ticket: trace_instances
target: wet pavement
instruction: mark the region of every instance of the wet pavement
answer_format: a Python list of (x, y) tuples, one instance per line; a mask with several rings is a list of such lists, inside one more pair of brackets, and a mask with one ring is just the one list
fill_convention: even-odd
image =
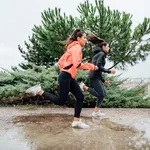
[(53, 108), (47, 107), (43, 108), (35, 107), (29, 106), (31, 107), (0, 107), (0, 150), (150, 150), (150, 109), (101, 109), (107, 116), (100, 118), (91, 118), (92, 109), (84, 108), (82, 112), (81, 117), (83, 121), (90, 125), (90, 129), (79, 129), (71, 128), (74, 110), (73, 108)]

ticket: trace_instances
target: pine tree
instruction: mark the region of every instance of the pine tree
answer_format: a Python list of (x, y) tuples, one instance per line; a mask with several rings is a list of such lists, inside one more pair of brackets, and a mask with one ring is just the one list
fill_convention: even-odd
[[(125, 69), (128, 64), (134, 65), (140, 61), (144, 61), (150, 52), (150, 43), (149, 45), (150, 39), (150, 18), (144, 18), (144, 21), (140, 24), (133, 28), (132, 15), (128, 13), (122, 12), (117, 11), (119, 10), (111, 10), (110, 7), (105, 7), (103, 0), (95, 0), (94, 4), (87, 1), (79, 5), (77, 9), (80, 15), (79, 17), (66, 16), (65, 12), (62, 16), (60, 9), (56, 8), (53, 10), (49, 9), (44, 11), (42, 14), (42, 25), (40, 26), (35, 25), (33, 29), (33, 34), (32, 38), (29, 38), (29, 42), (25, 42), (26, 47), (27, 51), (25, 52), (19, 45), (19, 49), (25, 59), (29, 62), (35, 63), (36, 65), (40, 65), (49, 66), (54, 64), (63, 53), (65, 48), (63, 44), (72, 31), (76, 28), (79, 27), (87, 33), (93, 33), (99, 37), (103, 38), (107, 42), (109, 43), (110, 47), (110, 53), (108, 56), (109, 61), (114, 63), (114, 67), (116, 64), (119, 69)], [(92, 57), (92, 44), (87, 44), (83, 50), (84, 55), (85, 59)]]
[[(25, 40), (25, 44), (27, 51), (23, 50), (19, 44), (19, 49), (21, 53), (23, 58), (29, 62), (33, 63), (37, 65), (49, 66), (54, 64), (58, 59), (64, 52), (65, 48), (64, 44), (60, 44), (65, 42), (62, 41), (65, 41), (70, 34), (72, 32), (76, 25), (75, 20), (72, 16), (66, 16), (65, 12), (62, 16), (60, 9), (56, 8), (53, 10), (50, 9), (50, 7), (47, 11), (45, 10), (42, 14), (42, 25), (37, 26), (36, 24), (33, 29), (33, 35), (31, 39), (29, 36), (29, 42), (26, 42)], [(23, 65), (22, 63), (21, 66)]]
[(84, 30), (89, 30), (87, 31), (92, 32), (103, 39), (110, 44), (111, 52), (109, 55), (108, 59), (114, 63), (114, 64), (118, 64), (119, 62), (118, 68), (124, 69), (125, 68), (127, 64), (134, 65), (140, 61), (140, 60), (144, 61), (150, 52), (150, 43), (149, 45), (150, 39), (150, 18), (144, 18), (144, 21), (132, 30), (132, 15), (124, 12), (122, 13), (117, 10), (111, 10), (110, 7), (106, 7), (104, 6), (104, 2), (101, 0), (95, 0), (95, 6), (93, 3), (89, 3), (89, 1), (87, 1), (83, 3), (78, 6), (78, 10), (80, 14), (80, 20), (81, 20), (80, 24), (83, 25)]

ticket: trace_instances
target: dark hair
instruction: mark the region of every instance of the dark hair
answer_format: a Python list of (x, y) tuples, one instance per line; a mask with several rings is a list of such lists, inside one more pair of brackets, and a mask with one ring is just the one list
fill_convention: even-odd
[(107, 46), (108, 44), (105, 42), (101, 42), (103, 43), (99, 43), (98, 46), (102, 49), (103, 46)]
[(92, 34), (88, 35), (87, 40), (88, 38), (88, 41), (92, 42), (94, 44), (98, 44), (104, 42), (104, 40), (96, 36), (95, 34), (91, 33)]
[(75, 29), (67, 40), (66, 45), (66, 49), (67, 47), (67, 46), (73, 42), (73, 41), (77, 41), (77, 38), (80, 37), (80, 39), (83, 35), (85, 33), (80, 30), (80, 29), (76, 29), (76, 31)]

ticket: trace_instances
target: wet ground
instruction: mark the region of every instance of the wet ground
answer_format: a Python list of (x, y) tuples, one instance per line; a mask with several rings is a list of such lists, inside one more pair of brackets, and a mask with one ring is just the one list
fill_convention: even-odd
[(73, 117), (74, 109), (68, 108), (47, 108), (25, 107), (19, 107), (15, 108), (9, 107), (0, 107), (0, 150), (150, 150), (150, 109), (102, 109), (106, 116), (101, 118), (91, 118), (92, 109), (83, 109), (82, 114), (82, 120), (90, 125), (90, 129), (75, 129), (71, 128), (71, 125)]

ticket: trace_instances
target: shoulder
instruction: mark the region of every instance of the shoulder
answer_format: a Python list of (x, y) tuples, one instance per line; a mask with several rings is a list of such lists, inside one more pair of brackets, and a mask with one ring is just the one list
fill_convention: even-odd
[(102, 51), (101, 51), (95, 55), (99, 56), (97, 57), (105, 57), (105, 53)]
[(77, 44), (73, 46), (68, 50), (71, 52), (81, 52), (82, 51), (82, 47), (78, 44)]

